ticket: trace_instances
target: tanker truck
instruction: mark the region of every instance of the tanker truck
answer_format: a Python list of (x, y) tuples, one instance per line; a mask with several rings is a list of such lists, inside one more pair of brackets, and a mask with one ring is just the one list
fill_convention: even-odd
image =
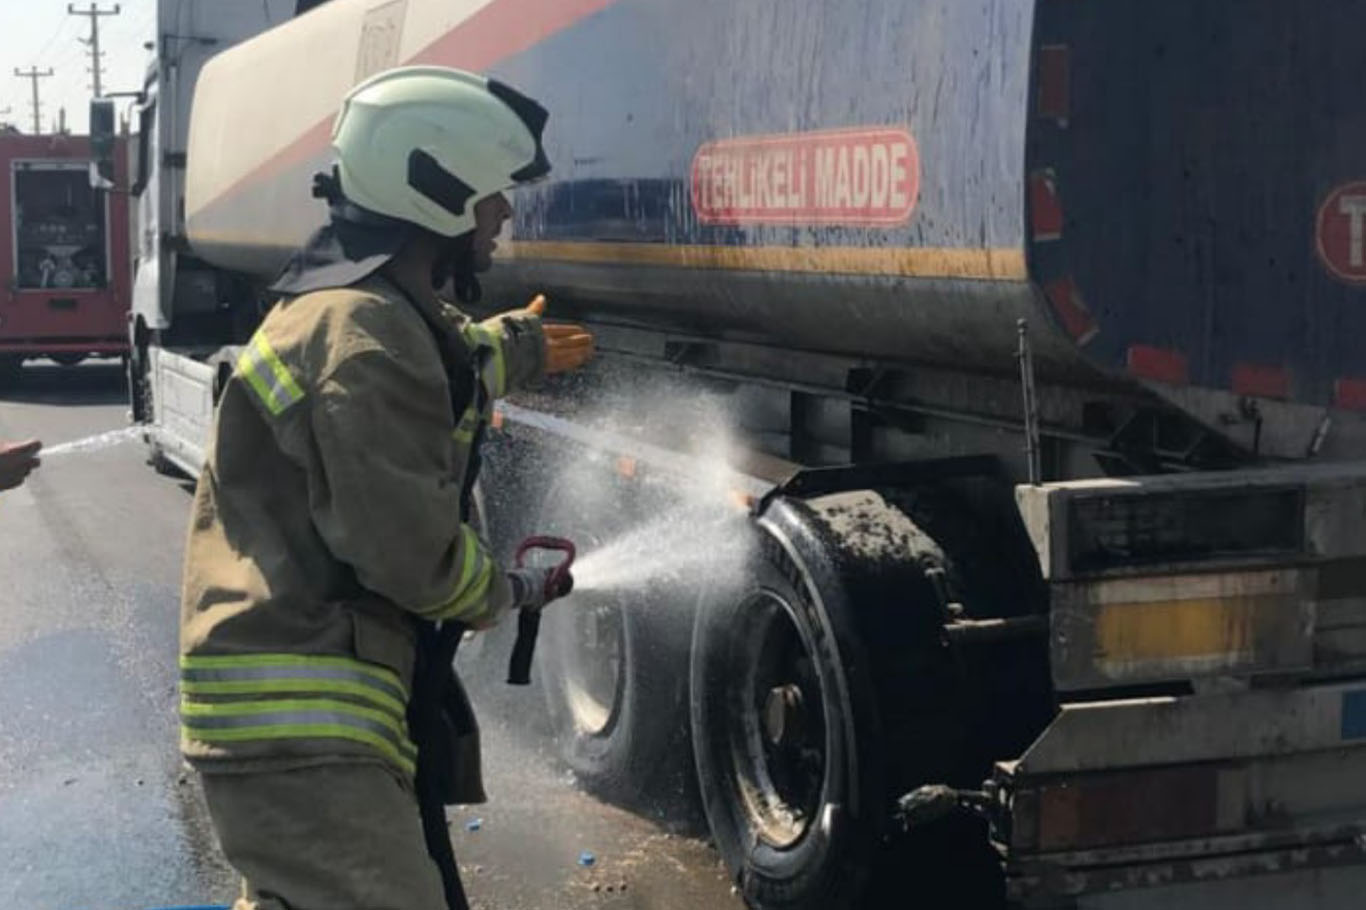
[[(584, 784), (629, 804), (671, 769), (687, 774), (738, 894), (760, 910), (873, 906), (1096, 908), (1358, 907), (1366, 886), (1366, 147), (1364, 4), (1332, 0), (1297, 9), (1272, 0), (1078, 3), (1071, 0), (339, 0), (258, 5), (163, 0), (158, 53), (142, 105), (144, 238), (131, 331), (130, 404), (159, 466), (198, 471), (217, 394), (271, 298), (262, 289), (325, 213), (310, 195), (311, 175), (329, 169), (329, 131), (342, 96), (365, 76), (399, 63), (454, 66), (491, 73), (546, 104), (552, 176), (525, 190), (482, 299), (497, 310), (546, 293), (554, 315), (592, 326), (602, 354), (593, 372), (508, 401), (485, 445), (486, 533), (502, 542), (529, 530), (561, 530), (584, 541), (609, 537), (623, 520), (661, 515), (716, 449), (644, 390), (665, 387), (722, 409), (729, 428), (725, 508), (744, 508), (743, 571), (729, 584), (702, 569), (680, 585), (601, 596), (584, 591), (553, 618), (536, 671), (571, 767)], [(595, 467), (592, 510), (540, 468), (572, 455)], [(603, 401), (621, 408), (609, 427), (599, 419)]]

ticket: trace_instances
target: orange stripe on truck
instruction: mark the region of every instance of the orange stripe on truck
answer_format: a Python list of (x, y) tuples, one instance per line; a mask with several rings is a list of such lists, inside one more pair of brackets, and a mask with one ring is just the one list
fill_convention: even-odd
[[(434, 40), (402, 64), (451, 66), (473, 71), (482, 71), (505, 59), (523, 51), (611, 5), (618, 0), (495, 0)], [(246, 186), (280, 174), (294, 166), (305, 163), (322, 154), (329, 146), (335, 111), (310, 127), (290, 144), (219, 193), (204, 208), (216, 204)]]

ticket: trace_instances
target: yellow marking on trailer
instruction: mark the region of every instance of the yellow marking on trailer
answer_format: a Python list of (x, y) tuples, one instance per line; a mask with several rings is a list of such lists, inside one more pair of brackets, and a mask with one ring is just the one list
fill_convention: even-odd
[[(722, 270), (871, 275), (933, 279), (1028, 281), (1029, 275), (1023, 248), (873, 247), (831, 246), (816, 247), (687, 245), (658, 243), (503, 241), (493, 256), (500, 261), (524, 260)], [(199, 228), (191, 231), (197, 243), (226, 246), (259, 246), (270, 241), (261, 236)], [(274, 245), (285, 251), (292, 246), (282, 237)]]
[(688, 245), (647, 243), (513, 241), (507, 244), (502, 258), (606, 264), (624, 264), (680, 268), (874, 275), (949, 279), (1026, 281), (1029, 277), (1023, 249), (1010, 248), (866, 247), (835, 246), (813, 247)]
[(1101, 607), (1096, 615), (1095, 636), (1096, 656), (1100, 662), (1125, 664), (1154, 661), (1213, 661), (1230, 666), (1255, 657), (1266, 634), (1281, 626), (1285, 611), (1296, 611), (1297, 600), (1293, 592), (1222, 598), (1202, 598), (1140, 603), (1110, 603)]

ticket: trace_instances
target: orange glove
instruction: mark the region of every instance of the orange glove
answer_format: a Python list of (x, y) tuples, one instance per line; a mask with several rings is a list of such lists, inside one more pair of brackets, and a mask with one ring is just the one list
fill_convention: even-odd
[[(579, 325), (542, 324), (545, 341), (545, 370), (547, 374), (559, 373), (579, 368), (594, 356), (594, 337), (588, 330)], [(542, 295), (537, 295), (526, 309), (533, 314), (543, 317), (546, 307), (546, 298)]]

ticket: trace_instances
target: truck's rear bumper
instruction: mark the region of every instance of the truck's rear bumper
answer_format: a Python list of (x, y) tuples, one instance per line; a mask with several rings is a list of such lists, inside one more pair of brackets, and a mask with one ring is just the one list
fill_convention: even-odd
[(1017, 868), (1009, 880), (1010, 897), (1027, 910), (1254, 910), (1297, 908), (1320, 910), (1345, 910), (1362, 906), (1366, 898), (1366, 843), (1359, 835), (1321, 844), (1115, 867), (1061, 868), (1035, 864)]
[[(1321, 890), (1351, 879), (1366, 887), (1366, 702), (1366, 679), (1347, 682), (1191, 696), (1068, 705), (1019, 761), (998, 765), (998, 782), (1010, 796), (1007, 875), (1010, 897), (1027, 907), (1212, 907), (1210, 894), (1245, 894), (1263, 900), (1257, 879), (1272, 893), (1291, 878)], [(1302, 906), (1228, 898), (1230, 908)], [(1365, 887), (1353, 903), (1304, 903), (1312, 907), (1366, 906)]]
[(127, 338), (122, 336), (99, 336), (87, 338), (80, 337), (0, 339), (0, 354), (21, 354), (27, 357), (39, 357), (54, 353), (70, 353), (115, 356), (126, 355), (129, 351), (129, 343)]

